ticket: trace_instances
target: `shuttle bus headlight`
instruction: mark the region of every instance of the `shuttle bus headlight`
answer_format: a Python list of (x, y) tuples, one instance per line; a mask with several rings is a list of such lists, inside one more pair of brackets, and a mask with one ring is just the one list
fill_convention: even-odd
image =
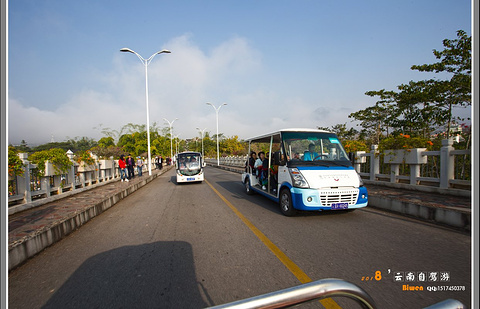
[(363, 187), (364, 185), (363, 179), (361, 178), (360, 174), (357, 173), (357, 174), (359, 181), (359, 187)]
[(303, 188), (309, 188), (309, 184), (301, 173), (297, 168), (290, 168), (289, 171), (292, 178), (292, 183), (294, 187)]

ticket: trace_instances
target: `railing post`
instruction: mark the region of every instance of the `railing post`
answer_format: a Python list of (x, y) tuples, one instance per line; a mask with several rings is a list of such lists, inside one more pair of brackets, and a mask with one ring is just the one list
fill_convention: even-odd
[(72, 180), (71, 181), (72, 187), (72, 191), (76, 189), (76, 185), (75, 172), (75, 166), (73, 163), (72, 166), (71, 165), (70, 170), (68, 175), (68, 179)]
[(104, 182), (105, 182), (105, 169), (102, 169), (102, 165), (100, 161), (98, 161), (98, 175), (99, 181)]
[(110, 158), (110, 160), (114, 162), (112, 162), (112, 167), (110, 173), (110, 179), (112, 179), (112, 180), (116, 178), (116, 162), (113, 157), (112, 155)]
[(392, 183), (396, 183), (397, 181), (397, 175), (399, 175), (399, 170), (400, 164), (392, 163), (390, 165), (390, 182)]
[(31, 202), (32, 201), (31, 186), (31, 174), (30, 169), (31, 171), (31, 165), (29, 161), (25, 159), (24, 164), (26, 164), (25, 169), (24, 178), (25, 176), (25, 187), (24, 202), (27, 203)]
[(420, 173), (421, 169), (420, 170), (421, 165), (417, 164), (411, 164), (410, 167), (410, 184), (413, 185), (418, 185), (417, 178), (420, 177)]
[(41, 177), (41, 189), (46, 192), (46, 197), (47, 197), (51, 196), (50, 185), (49, 177)]
[(450, 155), (450, 152), (454, 150), (453, 143), (453, 139), (443, 139), (442, 142), (442, 146), (440, 152), (440, 188), (449, 188), (449, 180), (454, 178), (454, 157)]
[(405, 154), (405, 161), (410, 167), (410, 184), (413, 185), (417, 185), (418, 183), (417, 178), (421, 176), (421, 165), (423, 164), (427, 164), (427, 156), (423, 155), (423, 154), (426, 150), (426, 148), (412, 148), (414, 149), (409, 149)]
[(30, 170), (32, 166), (28, 160), (28, 154), (26, 153), (19, 153), (18, 155), (22, 161), (25, 167), (24, 178), (25, 176), (24, 189), (24, 203), (28, 203), (32, 201), (31, 188), (30, 184), (31, 180), (30, 174)]
[(378, 149), (378, 145), (373, 145), (371, 146), (370, 157), (370, 179), (371, 181), (375, 181), (376, 179), (376, 175), (379, 174), (380, 168), (380, 161)]
[(70, 150), (69, 149), (66, 153), (67, 157), (69, 158), (72, 163), (72, 165), (69, 171), (68, 172), (68, 179), (71, 179), (72, 191), (76, 189), (75, 169), (74, 153)]
[(96, 168), (95, 173), (97, 177), (97, 179), (96, 183), (98, 183), (102, 181), (103, 181), (101, 174), (101, 168), (100, 170), (101, 165), (98, 160), (97, 158), (96, 163)]
[(81, 186), (83, 189), (86, 185), (86, 181), (85, 172), (80, 172), (79, 174), (79, 178), (81, 185)]
[(361, 172), (361, 164), (367, 163), (366, 162), (366, 160), (365, 151), (358, 151), (354, 152), (354, 168), (358, 174), (359, 173)]

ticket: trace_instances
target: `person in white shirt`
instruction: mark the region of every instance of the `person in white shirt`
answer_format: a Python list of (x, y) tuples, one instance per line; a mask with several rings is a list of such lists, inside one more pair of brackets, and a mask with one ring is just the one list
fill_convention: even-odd
[(257, 177), (259, 178), (260, 182), (262, 185), (262, 189), (266, 190), (265, 189), (267, 188), (263, 185), (263, 180), (264, 180), (266, 175), (266, 171), (264, 167), (263, 168), (263, 163), (265, 159), (265, 153), (262, 151), (258, 153), (258, 158), (255, 162), (254, 168), (257, 170)]
[(136, 164), (137, 168), (138, 176), (142, 176), (143, 166), (144, 164), (142, 158), (139, 156), (138, 155)]

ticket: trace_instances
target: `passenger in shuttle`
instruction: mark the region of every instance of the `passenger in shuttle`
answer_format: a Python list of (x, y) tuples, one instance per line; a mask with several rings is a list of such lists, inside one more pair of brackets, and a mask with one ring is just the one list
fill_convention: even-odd
[(250, 168), (252, 174), (256, 174), (256, 171), (254, 167), (257, 156), (255, 151), (251, 151), (250, 156), (246, 162), (245, 165), (245, 171), (249, 173), (248, 168)]

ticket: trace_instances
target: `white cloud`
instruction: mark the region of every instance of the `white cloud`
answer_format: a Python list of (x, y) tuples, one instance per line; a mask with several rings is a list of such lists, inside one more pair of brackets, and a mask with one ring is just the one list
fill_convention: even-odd
[[(209, 51), (204, 51), (194, 44), (193, 37), (187, 34), (173, 39), (164, 45), (173, 53), (156, 55), (148, 67), (150, 124), (156, 122), (161, 127), (167, 126), (162, 118), (172, 119), (179, 118), (174, 125), (174, 134), (180, 134), (180, 138), (190, 138), (199, 134), (195, 127), (206, 128), (208, 132), (215, 134), (215, 111), (204, 103), (211, 102), (217, 106), (225, 102), (229, 104), (219, 111), (219, 122), (220, 132), (228, 136), (238, 135), (241, 139), (286, 127), (306, 127), (327, 126), (346, 122), (346, 115), (339, 105), (320, 106), (297, 94), (291, 97), (285, 94), (285, 89), (277, 89), (268, 83), (269, 77), (268, 69), (262, 66), (262, 54), (250, 45), (245, 38), (235, 37), (220, 44)], [(112, 72), (100, 72), (92, 73), (91, 78), (98, 82), (89, 84), (98, 86), (72, 95), (70, 100), (52, 112), (36, 108), (24, 107), (30, 105), (15, 98), (9, 98), (9, 134), (10, 142), (15, 144), (25, 139), (30, 145), (49, 142), (52, 134), (57, 142), (68, 138), (87, 136), (98, 140), (102, 135), (98, 129), (99, 125), (117, 130), (127, 123), (146, 124), (144, 67), (133, 54), (116, 53), (112, 60), (113, 68)]]

